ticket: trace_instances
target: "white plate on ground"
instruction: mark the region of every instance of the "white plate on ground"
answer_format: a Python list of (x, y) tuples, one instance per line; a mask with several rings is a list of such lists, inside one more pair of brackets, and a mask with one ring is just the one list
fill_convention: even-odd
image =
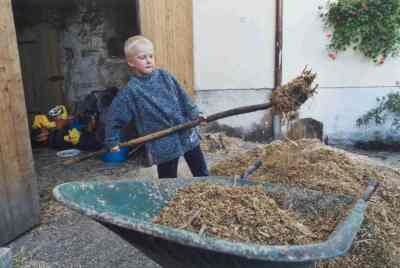
[(59, 157), (66, 158), (74, 157), (80, 154), (80, 150), (76, 149), (69, 149), (67, 150), (60, 151), (55, 154)]

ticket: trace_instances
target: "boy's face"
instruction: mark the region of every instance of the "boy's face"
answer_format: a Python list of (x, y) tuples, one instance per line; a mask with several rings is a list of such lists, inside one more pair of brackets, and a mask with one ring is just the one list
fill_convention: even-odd
[(135, 48), (135, 51), (128, 56), (127, 61), (128, 65), (135, 70), (138, 74), (143, 75), (147, 75), (152, 73), (155, 67), (154, 52), (153, 46), (150, 44), (144, 43), (140, 43), (142, 44), (138, 44)]

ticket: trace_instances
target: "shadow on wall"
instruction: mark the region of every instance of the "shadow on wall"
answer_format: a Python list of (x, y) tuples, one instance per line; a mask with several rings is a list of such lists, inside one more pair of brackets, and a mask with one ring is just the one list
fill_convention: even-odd
[(272, 128), (261, 124), (253, 124), (248, 131), (241, 127), (233, 127), (215, 122), (209, 123), (205, 131), (212, 133), (222, 132), (226, 134), (227, 136), (240, 138), (246, 141), (257, 142), (271, 142), (273, 139), (273, 135)]

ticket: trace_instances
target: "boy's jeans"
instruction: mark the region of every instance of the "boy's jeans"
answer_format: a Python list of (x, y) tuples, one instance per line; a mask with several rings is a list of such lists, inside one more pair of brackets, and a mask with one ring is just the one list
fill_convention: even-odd
[[(185, 153), (184, 157), (190, 169), (193, 176), (198, 177), (209, 176), (207, 165), (203, 154), (201, 150), (200, 145), (192, 150)], [(157, 165), (158, 174), (159, 178), (176, 178), (177, 174), (179, 158)]]

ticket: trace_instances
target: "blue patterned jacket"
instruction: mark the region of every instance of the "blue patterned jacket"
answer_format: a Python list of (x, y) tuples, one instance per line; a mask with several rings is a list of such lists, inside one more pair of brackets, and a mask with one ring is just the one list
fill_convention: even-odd
[[(108, 117), (106, 125), (106, 135), (105, 142), (109, 148), (117, 146), (120, 142), (121, 129), (133, 119), (140, 136), (148, 134), (178, 125), (196, 119), (199, 115), (199, 111), (190, 98), (185, 92), (174, 77), (166, 71), (161, 69), (157, 69), (145, 77), (131, 76), (127, 85), (114, 99)], [(196, 147), (200, 144), (200, 137), (196, 129), (189, 129), (177, 132), (165, 137), (145, 144), (147, 151), (150, 155), (152, 162), (158, 164), (178, 158), (188, 151)]]

